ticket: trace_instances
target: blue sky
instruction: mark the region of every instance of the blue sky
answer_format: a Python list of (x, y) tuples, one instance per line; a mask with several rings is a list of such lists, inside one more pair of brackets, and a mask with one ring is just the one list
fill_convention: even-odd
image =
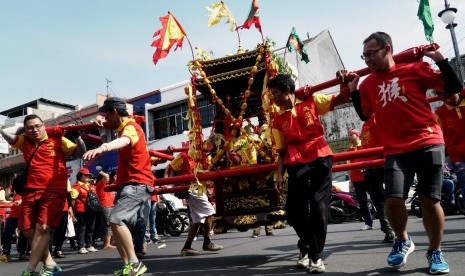
[[(193, 46), (213, 52), (215, 57), (236, 52), (238, 44), (237, 34), (229, 31), (229, 26), (224, 23), (208, 28), (208, 13), (205, 7), (215, 2), (214, 0), (140, 0), (136, 1), (108, 0), (44, 0), (40, 1), (0, 1), (0, 92), (2, 96), (0, 111), (41, 97), (65, 103), (86, 105), (95, 103), (96, 93), (106, 94), (106, 79), (111, 80), (110, 93), (116, 96), (130, 98), (189, 79), (186, 63), (192, 58), (188, 43), (184, 41), (183, 48), (171, 53), (155, 65), (151, 62), (154, 50), (151, 46), (153, 33), (162, 26), (158, 18), (172, 12), (184, 28)], [(391, 0), (387, 1), (357, 0), (348, 1), (336, 0), (290, 0), (286, 1), (260, 0), (260, 17), (264, 35), (275, 41), (279, 47), (283, 47), (293, 26), (302, 38), (315, 36), (324, 29), (329, 29), (346, 69), (354, 70), (366, 67), (360, 57), (363, 39), (375, 31), (385, 31), (393, 37), (395, 52), (426, 43), (421, 22), (417, 17), (418, 0)], [(444, 7), (444, 0), (430, 0), (435, 27), (434, 37), (447, 57), (454, 57), (450, 33), (437, 15)], [(451, 6), (458, 8), (456, 31), (461, 53), (465, 54), (465, 0), (450, 0)], [(242, 24), (249, 11), (251, 0), (225, 0), (226, 5), (230, 8), (238, 24)], [(262, 40), (254, 27), (240, 32), (243, 47), (250, 49)]]

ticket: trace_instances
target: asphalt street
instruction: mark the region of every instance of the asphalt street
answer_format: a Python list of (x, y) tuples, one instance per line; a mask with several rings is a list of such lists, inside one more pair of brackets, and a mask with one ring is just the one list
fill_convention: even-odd
[[(275, 230), (276, 236), (265, 236), (264, 230), (259, 238), (251, 238), (252, 231), (242, 232), (230, 229), (228, 233), (214, 236), (213, 241), (224, 246), (222, 251), (215, 253), (208, 253), (195, 257), (180, 257), (180, 251), (186, 238), (186, 234), (176, 237), (170, 237), (165, 240), (166, 247), (158, 250), (159, 244), (148, 244), (148, 254), (143, 261), (148, 267), (147, 275), (164, 275), (189, 276), (200, 275), (204, 276), (233, 275), (306, 275), (305, 270), (297, 269), (296, 264), (298, 253), (296, 246), (297, 239), (292, 228), (288, 227)], [(416, 246), (416, 251), (409, 256), (407, 265), (399, 270), (395, 270), (386, 264), (386, 259), (392, 245), (380, 243), (385, 235), (379, 230), (379, 222), (375, 221), (375, 229), (366, 231), (360, 231), (361, 222), (353, 222), (334, 225), (329, 225), (327, 241), (324, 253), (324, 259), (326, 266), (326, 275), (427, 275), (427, 262), (425, 256), (427, 245), (427, 240), (424, 233), (421, 219), (410, 215), (408, 229)], [(116, 250), (101, 250), (97, 252), (81, 255), (74, 251), (70, 251), (66, 243), (65, 250), (66, 258), (57, 260), (63, 270), (63, 275), (112, 275), (114, 270), (119, 269), (121, 265)], [(450, 265), (451, 275), (465, 275), (465, 216), (458, 215), (446, 217), (446, 226), (443, 245), (445, 256)], [(0, 263), (0, 275), (20, 275), (26, 264), (13, 257), (12, 263)], [(194, 248), (201, 249), (202, 243), (202, 238), (192, 244)]]

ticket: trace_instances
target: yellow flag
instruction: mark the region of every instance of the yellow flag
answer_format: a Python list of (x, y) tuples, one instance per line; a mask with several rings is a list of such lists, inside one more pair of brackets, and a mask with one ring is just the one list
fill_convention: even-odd
[(226, 23), (230, 23), (231, 24), (230, 29), (230, 31), (234, 31), (234, 28), (236, 24), (236, 22), (227, 6), (221, 1), (222, 2), (213, 3), (210, 7), (206, 7), (207, 10), (211, 13), (209, 17), (208, 27), (215, 25), (219, 23), (223, 17), (226, 17), (227, 19)]

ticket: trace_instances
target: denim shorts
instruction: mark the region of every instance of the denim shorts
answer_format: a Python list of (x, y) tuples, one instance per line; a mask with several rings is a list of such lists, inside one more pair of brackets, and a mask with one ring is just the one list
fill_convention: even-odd
[(148, 200), (152, 191), (153, 191), (153, 187), (148, 186), (144, 184), (132, 183), (125, 183), (119, 188), (115, 197), (115, 204), (111, 212), (109, 220), (110, 224), (120, 225), (133, 226), (136, 222), (141, 213), (139, 210), (144, 207), (144, 205)]
[(395, 154), (386, 156), (385, 175), (385, 193), (386, 197), (394, 197), (406, 199), (416, 173), (418, 182), (416, 189), (420, 197), (427, 197), (440, 200), (443, 175), (444, 153), (444, 146), (440, 144), (439, 145), (429, 146), (415, 151), (399, 154)]

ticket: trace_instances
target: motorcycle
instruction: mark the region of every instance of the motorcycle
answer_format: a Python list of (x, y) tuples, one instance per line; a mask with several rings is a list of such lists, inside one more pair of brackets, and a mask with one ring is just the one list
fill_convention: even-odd
[[(447, 195), (444, 188), (442, 189), (441, 194), (441, 199), (440, 204), (444, 211), (444, 214), (449, 215), (455, 215), (457, 212), (465, 216), (465, 206), (464, 201), (461, 190), (459, 186), (455, 180), (454, 182), (455, 186), (454, 191), (454, 195), (455, 201), (452, 205), (451, 201)], [(411, 213), (416, 216), (420, 218), (422, 217), (422, 209), (417, 191), (416, 190), (410, 201), (411, 203)]]
[(178, 236), (183, 233), (186, 226), (185, 224), (185, 220), (178, 210), (177, 210), (173, 201), (167, 199), (160, 195), (160, 200), (157, 204), (156, 209), (157, 214), (156, 215), (156, 226), (158, 234), (162, 234), (166, 233), (172, 236)]
[[(329, 215), (328, 219), (329, 223), (339, 224), (345, 221), (352, 220), (362, 220), (359, 205), (352, 193), (346, 192), (341, 191), (338, 187), (334, 186), (331, 193), (331, 200), (329, 206)], [(376, 211), (370, 199), (368, 201), (368, 207), (374, 217), (376, 212)]]

